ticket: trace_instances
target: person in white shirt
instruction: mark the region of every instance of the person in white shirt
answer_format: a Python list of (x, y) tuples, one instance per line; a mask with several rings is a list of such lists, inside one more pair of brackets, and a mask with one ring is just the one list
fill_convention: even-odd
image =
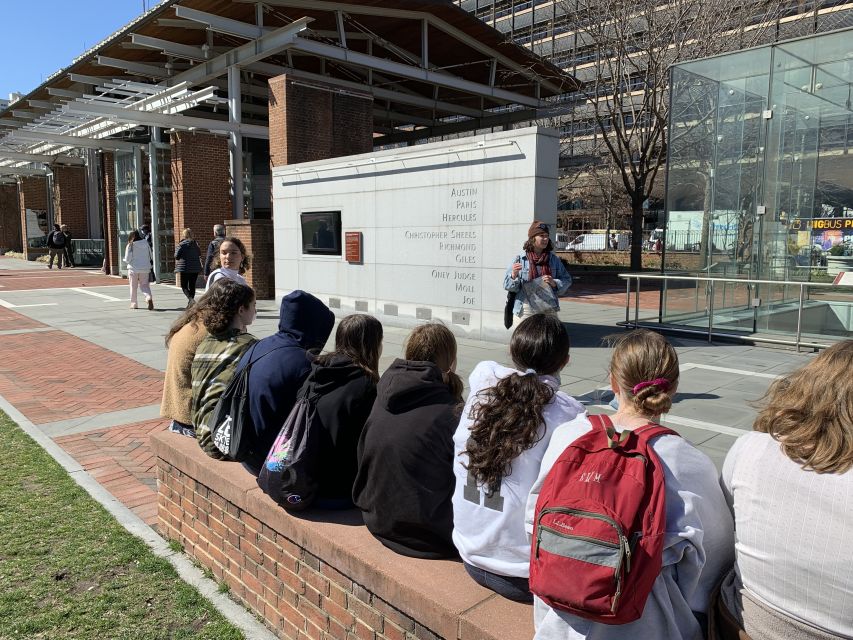
[(214, 269), (210, 274), (206, 283), (206, 289), (209, 290), (212, 284), (223, 277), (247, 286), (247, 282), (243, 275), (250, 267), (251, 261), (244, 244), (238, 237), (226, 237), (220, 242), (218, 251), (213, 260)]
[(807, 365), (772, 384), (751, 432), (739, 438), (728, 452), (722, 471), (722, 483), (736, 523), (736, 561), (733, 571), (724, 579), (716, 612), (720, 629), (744, 630), (752, 639), (781, 638), (796, 640), (824, 640), (830, 638), (853, 638), (853, 573), (847, 553), (853, 545), (853, 341), (847, 340), (824, 350)]
[[(654, 583), (640, 618), (627, 624), (611, 625), (594, 622), (550, 607), (537, 597), (534, 602), (535, 640), (643, 640), (647, 639), (702, 640), (711, 593), (719, 580), (732, 563), (734, 551), (733, 522), (718, 481), (717, 472), (711, 460), (677, 435), (664, 435), (652, 439), (650, 445), (660, 460), (665, 476), (666, 523), (661, 570)], [(675, 350), (661, 335), (647, 330), (635, 330), (616, 340), (610, 364), (610, 381), (620, 407), (611, 419), (617, 431), (632, 430), (656, 421), (670, 409), (679, 381), (679, 363)], [(531, 491), (527, 505), (526, 528), (532, 535), (536, 503), (548, 472), (567, 446), (593, 427), (588, 418), (583, 415), (555, 430), (543, 459), (539, 476)]]
[(456, 483), (452, 500), (454, 513), (453, 541), (469, 574), (478, 583), (516, 601), (531, 602), (528, 585), (530, 544), (524, 528), (524, 514), (528, 494), (539, 473), (540, 462), (555, 428), (585, 412), (582, 405), (559, 390), (559, 372), (569, 361), (569, 335), (555, 314), (536, 314), (523, 320), (514, 331), (510, 344), (510, 353), (515, 369), (489, 361), (479, 363), (469, 378), (471, 392), (454, 436), (454, 471)]
[(151, 250), (147, 241), (141, 237), (137, 230), (132, 230), (129, 235), (125, 252), (124, 261), (128, 267), (128, 275), (130, 290), (130, 309), (137, 309), (137, 288), (142, 290), (147, 302), (147, 307), (150, 311), (154, 309), (153, 297), (149, 283), (149, 275), (151, 268)]

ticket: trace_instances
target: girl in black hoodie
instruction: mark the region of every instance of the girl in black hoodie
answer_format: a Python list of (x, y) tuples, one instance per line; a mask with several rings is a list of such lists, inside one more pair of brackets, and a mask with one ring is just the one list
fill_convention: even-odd
[(457, 346), (453, 334), (443, 324), (425, 324), (416, 328), (407, 341), (404, 359), (396, 359), (379, 381), (376, 400), (358, 445), (359, 468), (353, 489), (353, 500), (363, 513), (364, 522), (373, 535), (389, 548), (404, 555), (423, 558), (443, 558), (457, 556), (451, 537), (453, 526), (452, 496), (455, 484), (452, 465), (454, 452), (452, 437), (458, 423), (462, 402), (462, 380), (455, 374)]
[(339, 323), (335, 337), (335, 350), (316, 359), (301, 391), (319, 395), (316, 406), (317, 418), (322, 428), (319, 446), (319, 484), (315, 506), (330, 509), (350, 508), (353, 484), (357, 470), (356, 450), (362, 430), (376, 398), (376, 385), (378, 378), (378, 364), (382, 349), (383, 328), (380, 322), (372, 316), (358, 314), (345, 317)]

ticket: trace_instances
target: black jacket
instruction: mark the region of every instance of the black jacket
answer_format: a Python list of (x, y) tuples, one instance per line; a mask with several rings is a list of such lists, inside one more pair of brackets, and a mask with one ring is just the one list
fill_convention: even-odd
[(318, 500), (325, 499), (350, 501), (357, 468), (357, 447), (362, 430), (376, 398), (376, 384), (361, 367), (354, 364), (350, 358), (342, 355), (333, 355), (327, 364), (323, 360), (313, 363), (311, 372), (301, 391), (320, 394), (317, 403), (317, 418), (322, 427), (319, 450), (319, 479)]
[(184, 239), (177, 245), (175, 253), (175, 272), (195, 273), (199, 273), (201, 269), (200, 247), (196, 241), (192, 239)]
[(213, 260), (224, 237), (215, 237), (209, 244), (207, 250), (203, 267), (203, 275), (206, 280), (209, 277), (212, 267)]
[(258, 473), (281, 428), (296, 400), (297, 393), (311, 371), (311, 361), (308, 350), (321, 349), (328, 339), (334, 324), (334, 315), (319, 299), (301, 290), (297, 290), (282, 298), (278, 332), (259, 341), (240, 361), (237, 372), (245, 368), (251, 358), (252, 366), (248, 380), (249, 407), (254, 430), (244, 433), (249, 448), (248, 459), (244, 462)]
[(359, 469), (353, 490), (353, 500), (363, 513), (364, 522), (373, 535), (389, 548), (404, 555), (423, 558), (455, 557), (456, 553), (451, 537), (453, 526), (452, 496), (455, 484), (453, 469), (453, 435), (459, 421), (458, 405), (449, 388), (442, 380), (442, 373), (434, 363), (396, 359), (382, 377), (377, 387), (377, 398), (358, 446)]

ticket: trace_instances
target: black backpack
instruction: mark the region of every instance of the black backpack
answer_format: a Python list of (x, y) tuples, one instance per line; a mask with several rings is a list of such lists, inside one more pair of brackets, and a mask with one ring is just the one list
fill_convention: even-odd
[(57, 248), (61, 248), (65, 246), (66, 239), (64, 233), (61, 231), (54, 231), (52, 234), (53, 245)]
[(241, 462), (248, 457), (248, 445), (244, 433), (253, 431), (254, 427), (248, 403), (249, 381), (249, 373), (254, 363), (279, 349), (273, 349), (253, 362), (252, 357), (256, 344), (248, 353), (246, 366), (232, 377), (218, 401), (208, 421), (213, 445), (224, 455), (225, 459)]
[(295, 405), (288, 416), (267, 456), (258, 478), (258, 484), (262, 491), (287, 510), (298, 511), (309, 507), (316, 497), (319, 485), (318, 480), (318, 468), (321, 426), (317, 423), (317, 401), (320, 395), (307, 390), (304, 386), (300, 391)]

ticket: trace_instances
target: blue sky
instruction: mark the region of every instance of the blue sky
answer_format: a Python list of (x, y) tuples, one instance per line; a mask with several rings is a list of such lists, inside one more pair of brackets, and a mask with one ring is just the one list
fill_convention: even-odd
[(44, 79), (68, 65), (75, 58), (141, 14), (144, 6), (148, 8), (156, 4), (156, 0), (39, 0), (17, 1), (6, 0), (2, 4), (2, 16), (0, 20), (0, 98), (7, 99), (10, 92), (17, 91), (25, 95), (42, 83)]

